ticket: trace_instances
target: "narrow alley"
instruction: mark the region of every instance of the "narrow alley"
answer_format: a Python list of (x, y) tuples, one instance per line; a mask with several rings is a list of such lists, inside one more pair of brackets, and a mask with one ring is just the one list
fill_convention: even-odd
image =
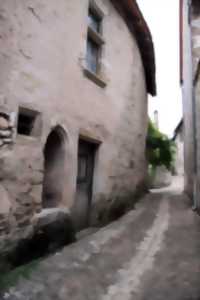
[(199, 234), (200, 230), (200, 219), (191, 209), (187, 199), (178, 188), (178, 180), (170, 188), (150, 193), (138, 203), (137, 207), (119, 220), (95, 233), (66, 248), (62, 251), (47, 259), (37, 265), (28, 279), (21, 278), (15, 288), (11, 288), (4, 293), (3, 299), (16, 300), (42, 300), (55, 299), (62, 300), (66, 299), (79, 300), (144, 300), (148, 299), (157, 300), (200, 300), (200, 280), (199, 276), (200, 266), (200, 258), (199, 254), (200, 248)]
[(200, 111), (200, 0), (59, 0), (10, 0), (6, 1), (0, 0), (0, 251), (0, 300), (200, 300)]

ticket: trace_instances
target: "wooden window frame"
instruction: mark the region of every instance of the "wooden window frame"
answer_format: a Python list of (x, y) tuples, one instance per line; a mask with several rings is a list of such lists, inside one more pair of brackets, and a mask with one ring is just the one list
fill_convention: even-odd
[[(99, 29), (98, 31), (93, 28), (88, 23), (87, 34), (87, 43), (88, 43), (90, 39), (92, 41), (97, 45), (98, 49), (97, 65), (96, 66), (97, 71), (96, 72), (92, 71), (92, 69), (88, 64), (88, 57), (87, 59), (88, 52), (86, 55), (86, 65), (84, 69), (84, 74), (91, 80), (98, 85), (103, 88), (107, 85), (104, 79), (102, 78), (101, 73), (101, 60), (102, 56), (103, 46), (105, 43), (103, 36), (103, 18), (104, 16), (100, 9), (99, 9), (94, 1), (90, 1), (88, 11), (88, 15), (90, 14), (89, 13), (94, 15), (95, 18), (99, 19), (100, 24), (99, 25)], [(88, 51), (87, 49), (86, 52)]]

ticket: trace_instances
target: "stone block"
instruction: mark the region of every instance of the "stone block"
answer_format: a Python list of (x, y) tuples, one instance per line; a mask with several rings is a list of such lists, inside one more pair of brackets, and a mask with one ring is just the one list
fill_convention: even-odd
[(33, 218), (33, 224), (35, 228), (40, 228), (43, 226), (49, 225), (50, 224), (60, 219), (66, 218), (70, 218), (69, 215), (69, 210), (65, 208), (51, 208), (49, 209), (43, 209), (40, 213), (35, 215)]
[(8, 193), (2, 185), (0, 185), (0, 197), (1, 201), (0, 210), (0, 215), (9, 215), (11, 208), (11, 203)]
[(9, 128), (9, 124), (8, 120), (7, 120), (3, 117), (0, 116), (0, 130), (8, 129)]
[(10, 114), (9, 127), (12, 128), (15, 126), (16, 122), (16, 118), (17, 116), (15, 112), (13, 112)]
[(9, 144), (13, 143), (13, 140), (10, 138), (4, 138), (4, 140), (3, 140), (5, 144)]
[(18, 225), (19, 228), (24, 228), (26, 226), (30, 225), (30, 218), (29, 217), (25, 217), (21, 219), (20, 219), (17, 225)]
[(18, 208), (14, 213), (14, 215), (18, 224), (25, 221), (25, 220), (29, 220), (29, 224), (30, 223), (30, 219), (33, 215), (33, 209), (32, 207), (27, 209), (26, 209), (23, 207), (18, 207)]
[(32, 220), (32, 224), (29, 228), (27, 236), (22, 238), (19, 234), (15, 234), (18, 236), (17, 245), (13, 243), (14, 247), (10, 248), (9, 259), (9, 263), (13, 266), (18, 266), (29, 262), (32, 260), (54, 252), (64, 246), (75, 241), (75, 231), (68, 210), (63, 208), (57, 208), (53, 209), (45, 209), (40, 213), (34, 216)]
[(33, 186), (31, 191), (30, 194), (33, 198), (34, 203), (37, 204), (41, 204), (42, 200), (42, 189), (43, 189), (42, 185), (37, 185)]
[(5, 138), (9, 138), (12, 134), (13, 133), (9, 130), (0, 130), (0, 137)]
[(31, 206), (29, 205), (33, 204), (33, 198), (27, 193), (22, 193), (18, 195), (17, 194), (16, 201), (20, 206)]
[(34, 172), (33, 176), (32, 177), (31, 179), (30, 177), (30, 183), (33, 185), (41, 185), (43, 182), (43, 173), (41, 172)]

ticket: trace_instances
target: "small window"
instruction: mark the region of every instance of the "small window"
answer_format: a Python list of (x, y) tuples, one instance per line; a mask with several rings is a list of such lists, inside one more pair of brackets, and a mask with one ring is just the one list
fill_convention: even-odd
[(98, 15), (98, 13), (91, 7), (89, 8), (88, 17), (88, 27), (87, 48), (87, 54), (86, 58), (87, 64), (87, 69), (93, 73), (99, 75), (100, 71), (100, 60), (102, 49), (103, 42), (103, 38), (101, 33), (102, 21), (102, 16)]
[(41, 115), (39, 112), (20, 107), (19, 110), (18, 119), (17, 130), (18, 134), (28, 136), (39, 136), (41, 132)]

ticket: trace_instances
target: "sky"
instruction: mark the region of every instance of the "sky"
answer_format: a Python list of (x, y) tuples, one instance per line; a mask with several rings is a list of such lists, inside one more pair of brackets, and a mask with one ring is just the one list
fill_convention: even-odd
[(179, 81), (179, 0), (137, 0), (138, 3), (148, 25), (152, 34), (155, 49), (156, 61), (156, 68), (157, 92), (157, 96), (153, 98), (149, 96), (149, 114), (152, 119), (156, 109), (158, 111), (159, 119), (159, 127), (161, 131), (171, 137), (175, 128), (180, 120), (182, 116), (181, 91)]

